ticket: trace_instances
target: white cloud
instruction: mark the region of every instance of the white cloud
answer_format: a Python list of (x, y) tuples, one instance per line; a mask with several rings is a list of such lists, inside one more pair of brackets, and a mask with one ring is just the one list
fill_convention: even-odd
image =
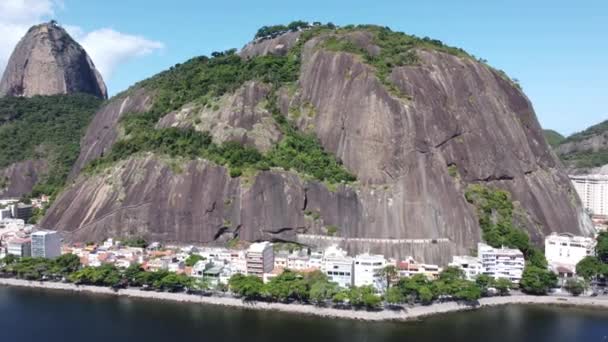
[(2, 72), (7, 62), (14, 47), (22, 36), (26, 33), (29, 27), (53, 15), (55, 8), (61, 8), (61, 4), (57, 1), (49, 0), (0, 0), (0, 72)]
[(112, 75), (118, 65), (122, 64), (135, 58), (142, 57), (164, 48), (164, 44), (160, 42), (147, 39), (141, 36), (126, 34), (119, 32), (109, 28), (103, 28), (85, 34), (78, 28), (70, 27), (71, 32), (89, 54), (94, 62), (97, 68), (105, 79), (109, 79)]
[[(62, 23), (62, 25), (85, 49), (106, 81), (110, 78), (117, 66), (130, 60), (148, 55), (164, 47), (161, 42), (149, 40), (141, 36), (122, 33), (109, 28), (103, 28), (88, 32), (84, 32), (80, 27)], [(31, 26), (47, 21), (64, 8), (63, 0), (0, 0), (0, 74), (2, 73), (15, 46)]]

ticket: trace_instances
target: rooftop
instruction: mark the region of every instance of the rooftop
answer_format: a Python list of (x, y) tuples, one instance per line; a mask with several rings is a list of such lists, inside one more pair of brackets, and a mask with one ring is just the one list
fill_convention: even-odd
[(259, 242), (251, 244), (248, 249), (249, 252), (260, 253), (261, 253), (267, 248), (271, 245), (270, 242), (266, 241), (262, 242)]

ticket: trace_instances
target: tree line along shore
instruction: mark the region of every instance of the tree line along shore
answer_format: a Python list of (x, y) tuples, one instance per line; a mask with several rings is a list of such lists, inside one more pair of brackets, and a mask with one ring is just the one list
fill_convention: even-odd
[[(72, 254), (65, 254), (55, 259), (33, 258), (18, 258), (10, 255), (1, 260), (0, 274), (6, 283), (9, 279), (16, 280), (29, 281), (33, 284), (60, 284), (65, 287), (91, 286), (117, 292), (124, 290), (166, 294), (175, 294), (222, 298), (228, 296), (239, 301), (271, 304), (304, 305), (311, 307), (339, 309), (341, 312), (358, 310), (398, 312), (408, 306), (428, 306), (432, 304), (452, 302), (461, 305), (474, 307), (484, 298), (507, 296), (513, 287), (512, 283), (504, 278), (496, 280), (483, 274), (473, 281), (467, 280), (461, 269), (454, 267), (448, 267), (441, 272), (436, 280), (430, 280), (421, 274), (406, 278), (396, 279), (394, 267), (387, 266), (382, 271), (386, 281), (386, 290), (381, 294), (373, 286), (342, 288), (330, 281), (324, 273), (317, 271), (305, 273), (286, 270), (265, 284), (259, 276), (236, 274), (230, 278), (228, 285), (212, 284), (208, 278), (196, 278), (163, 270), (153, 272), (144, 270), (137, 264), (124, 269), (107, 264), (98, 267), (82, 266), (78, 257)], [(528, 290), (521, 288), (529, 294), (546, 294), (556, 280), (552, 279), (545, 292), (540, 293), (534, 288)], [(566, 287), (575, 296), (580, 295), (584, 290), (578, 286)]]
[(407, 321), (416, 320), (435, 315), (506, 305), (551, 305), (584, 307), (608, 309), (608, 298), (548, 296), (518, 295), (481, 298), (475, 305), (458, 302), (448, 302), (408, 307), (398, 310), (347, 310), (331, 307), (322, 307), (310, 305), (246, 301), (232, 297), (205, 296), (182, 293), (143, 291), (139, 289), (119, 289), (115, 290), (105, 287), (56, 282), (44, 282), (10, 278), (0, 278), (0, 286), (6, 286), (30, 288), (54, 291), (62, 291), (98, 295), (121, 296), (137, 299), (145, 299), (220, 306), (251, 310), (273, 311), (312, 316), (370, 321)]

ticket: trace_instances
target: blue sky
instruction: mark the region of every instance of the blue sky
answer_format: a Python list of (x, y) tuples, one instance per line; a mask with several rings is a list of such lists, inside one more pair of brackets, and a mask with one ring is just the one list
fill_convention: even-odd
[(54, 7), (52, 13), (41, 14), (46, 18), (53, 16), (62, 24), (77, 27), (82, 35), (104, 28), (146, 39), (143, 49), (149, 49), (137, 56), (125, 54), (125, 58), (113, 62), (111, 75), (106, 80), (111, 94), (117, 93), (135, 82), (194, 56), (245, 45), (261, 25), (285, 23), (298, 19), (312, 21), (333, 22), (340, 25), (365, 23), (385, 25), (395, 30), (439, 39), (451, 45), (461, 47), (478, 57), (486, 58), (493, 67), (505, 70), (511, 77), (518, 79), (532, 102), (543, 127), (555, 129), (564, 134), (572, 133), (608, 118), (608, 1), (517, 0), (505, 1), (474, 0), (396, 1), (389, 0), (363, 1), (358, 0), (340, 1), (323, 0), (291, 1), (260, 0), (204, 1), (184, 0), (164, 1), (154, 0), (106, 1), (48, 0), (1, 0), (8, 1), (52, 2)]

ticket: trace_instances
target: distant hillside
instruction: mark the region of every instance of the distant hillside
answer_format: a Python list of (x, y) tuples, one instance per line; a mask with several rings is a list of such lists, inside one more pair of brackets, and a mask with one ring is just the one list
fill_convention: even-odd
[(557, 131), (545, 129), (543, 132), (545, 138), (549, 144), (553, 147), (555, 147), (565, 140), (565, 137), (558, 132)]
[(565, 164), (571, 173), (581, 173), (592, 172), (592, 169), (608, 164), (608, 120), (593, 126), (585, 130), (574, 134), (561, 141), (559, 144), (554, 146), (556, 152)]

